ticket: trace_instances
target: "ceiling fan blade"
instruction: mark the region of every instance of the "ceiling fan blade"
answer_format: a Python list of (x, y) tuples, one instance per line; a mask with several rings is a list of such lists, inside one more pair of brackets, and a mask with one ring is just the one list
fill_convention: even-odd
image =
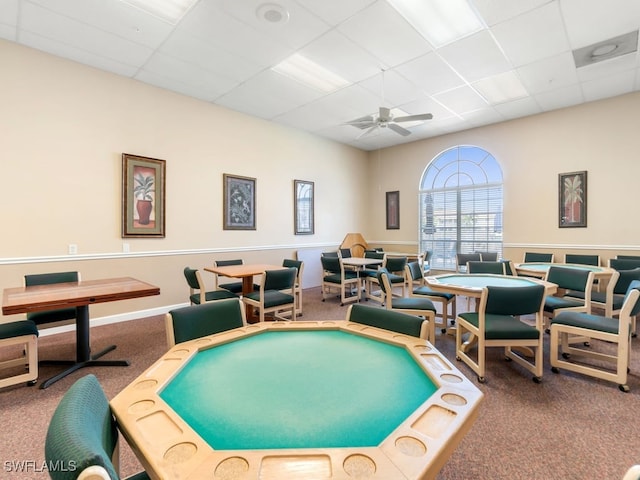
[(391, 119), (391, 112), (389, 108), (385, 107), (379, 107), (379, 116), (378, 121), (383, 121), (383, 122), (392, 120)]
[(351, 121), (346, 122), (342, 125), (354, 125), (373, 124), (374, 120), (373, 116), (369, 115), (370, 116), (366, 116), (355, 119)]
[(363, 138), (367, 136), (372, 133), (372, 132), (378, 128), (378, 126), (379, 125), (375, 124), (365, 131), (356, 137), (356, 140), (359, 139)]
[(392, 121), (397, 122), (418, 121), (429, 120), (433, 118), (433, 115), (430, 113), (424, 113), (426, 114), (407, 115), (409, 116), (395, 117)]
[(388, 123), (388, 128), (403, 136), (409, 136), (411, 132), (408, 130), (400, 126), (393, 123)]

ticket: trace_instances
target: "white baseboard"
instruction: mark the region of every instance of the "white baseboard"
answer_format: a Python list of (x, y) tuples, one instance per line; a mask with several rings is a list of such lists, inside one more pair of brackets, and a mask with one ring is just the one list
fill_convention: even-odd
[[(187, 303), (179, 304), (159, 307), (138, 311), (104, 317), (92, 318), (90, 321), (92, 327), (118, 323), (153, 316), (166, 314), (169, 311), (178, 308), (184, 307), (190, 305)], [(75, 331), (75, 323), (56, 327), (39, 329), (39, 333), (40, 337), (48, 336), (66, 332)]]

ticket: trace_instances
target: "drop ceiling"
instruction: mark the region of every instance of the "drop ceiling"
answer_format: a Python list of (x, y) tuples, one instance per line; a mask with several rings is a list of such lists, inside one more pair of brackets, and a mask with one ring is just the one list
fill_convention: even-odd
[[(640, 26), (640, 0), (469, 0), (470, 4), (481, 19), (482, 30), (435, 49), (385, 0), (199, 0), (175, 26), (120, 0), (0, 0), (0, 38), (172, 91), (367, 150), (404, 143), (607, 98), (640, 90), (640, 60), (636, 36), (630, 52), (576, 68), (573, 51), (594, 45), (609, 56), (608, 40), (637, 30)], [(296, 52), (349, 81), (348, 85), (328, 94), (295, 81), (270, 69)], [(342, 123), (378, 112), (379, 105), (397, 109), (409, 115), (431, 112), (434, 119), (406, 127), (412, 132), (406, 138), (385, 128), (359, 139), (362, 130)], [(279, 22), (282, 12), (289, 20)]]

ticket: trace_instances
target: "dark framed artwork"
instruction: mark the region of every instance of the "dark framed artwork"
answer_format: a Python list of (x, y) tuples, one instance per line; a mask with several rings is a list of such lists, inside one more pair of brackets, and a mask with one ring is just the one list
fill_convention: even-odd
[(165, 237), (165, 179), (166, 161), (152, 158), (122, 153), (122, 237)]
[(578, 171), (559, 174), (559, 228), (583, 227), (587, 227), (587, 171)]
[(255, 178), (223, 174), (223, 203), (224, 207), (223, 230), (256, 230), (256, 180)]
[(314, 182), (301, 180), (294, 180), (294, 235), (307, 235), (314, 234)]
[(392, 191), (390, 192), (386, 192), (386, 229), (400, 229), (399, 216), (399, 191)]

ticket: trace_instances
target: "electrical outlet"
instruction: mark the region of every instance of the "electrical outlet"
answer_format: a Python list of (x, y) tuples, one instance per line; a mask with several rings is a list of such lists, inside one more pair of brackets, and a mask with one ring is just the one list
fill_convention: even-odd
[(74, 255), (78, 253), (78, 248), (77, 244), (69, 244), (68, 247), (68, 251), (69, 255)]
[(122, 249), (123, 253), (129, 253), (130, 251), (130, 244), (125, 242), (122, 245)]

